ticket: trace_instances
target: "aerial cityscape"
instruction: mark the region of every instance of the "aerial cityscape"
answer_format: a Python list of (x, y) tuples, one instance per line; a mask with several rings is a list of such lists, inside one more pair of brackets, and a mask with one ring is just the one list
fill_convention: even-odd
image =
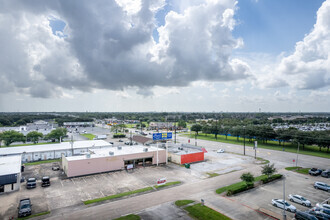
[(75, 1), (53, 0), (38, 1), (0, 0), (0, 219), (79, 219), (158, 220), (195, 219), (206, 220), (330, 219), (330, 0), (153, 0)]

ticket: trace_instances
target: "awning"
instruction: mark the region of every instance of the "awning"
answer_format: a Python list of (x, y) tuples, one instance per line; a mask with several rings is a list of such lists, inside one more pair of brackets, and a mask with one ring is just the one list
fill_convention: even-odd
[(4, 175), (0, 176), (0, 185), (4, 185), (8, 184), (17, 183), (17, 174), (7, 174), (9, 175)]

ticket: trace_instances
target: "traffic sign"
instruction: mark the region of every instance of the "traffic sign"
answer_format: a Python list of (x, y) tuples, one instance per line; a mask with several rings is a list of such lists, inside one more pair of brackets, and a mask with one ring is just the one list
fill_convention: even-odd
[(167, 132), (169, 133), (153, 133), (153, 140), (165, 140), (172, 139), (172, 132)]

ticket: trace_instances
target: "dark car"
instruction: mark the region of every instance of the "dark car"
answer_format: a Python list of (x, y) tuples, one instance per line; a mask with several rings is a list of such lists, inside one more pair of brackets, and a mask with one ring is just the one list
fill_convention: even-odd
[(41, 186), (44, 187), (50, 186), (50, 178), (47, 176), (43, 177), (42, 176), (42, 181)]
[(124, 142), (124, 141), (120, 139), (119, 142)]
[(330, 170), (326, 170), (322, 172), (321, 175), (322, 177), (329, 178), (330, 176)]
[(27, 180), (26, 187), (28, 189), (36, 188), (36, 178), (30, 178)]
[(326, 213), (320, 211), (322, 210), (319, 209), (315, 209), (317, 210), (310, 210), (309, 213), (310, 214), (316, 217), (317, 219), (322, 220), (328, 220), (330, 219), (330, 215)]
[(317, 168), (312, 168), (309, 170), (309, 174), (315, 176), (320, 175), (322, 172), (322, 170)]
[(18, 210), (18, 217), (24, 217), (30, 215), (31, 215), (31, 210), (32, 212), (31, 205), (32, 207), (31, 202), (29, 198), (25, 199), (20, 200)]
[(317, 218), (313, 215), (307, 212), (305, 212), (297, 210), (295, 213), (295, 219), (300, 220), (317, 220)]

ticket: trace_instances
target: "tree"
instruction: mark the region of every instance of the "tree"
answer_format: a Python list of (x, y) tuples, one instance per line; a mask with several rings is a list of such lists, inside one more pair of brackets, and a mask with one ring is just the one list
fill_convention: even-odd
[(262, 174), (267, 175), (268, 178), (274, 173), (276, 172), (276, 167), (275, 169), (274, 164), (268, 165), (270, 164), (266, 164), (266, 165), (262, 167)]
[(43, 134), (39, 132), (35, 131), (31, 131), (33, 132), (29, 132), (27, 135), (27, 139), (31, 141), (35, 144), (38, 143), (40, 137), (41, 139), (43, 136)]
[(16, 142), (25, 142), (25, 138), (24, 135), (16, 131), (11, 130), (9, 131), (5, 131), (1, 134), (1, 138), (4, 142), (5, 146), (9, 146), (11, 143)]
[(240, 178), (241, 180), (246, 182), (247, 183), (252, 183), (254, 180), (254, 176), (249, 172), (247, 173), (243, 173)]
[(178, 123), (178, 127), (185, 128), (186, 128), (187, 125), (185, 121), (184, 120), (180, 120)]
[(202, 126), (199, 124), (195, 124), (191, 127), (191, 131), (193, 131), (197, 134), (195, 135), (198, 135), (198, 132), (202, 130)]
[(65, 128), (56, 128), (56, 129), (51, 131), (46, 137), (48, 139), (52, 139), (60, 141), (61, 139), (61, 138), (65, 137), (67, 133), (67, 129)]

